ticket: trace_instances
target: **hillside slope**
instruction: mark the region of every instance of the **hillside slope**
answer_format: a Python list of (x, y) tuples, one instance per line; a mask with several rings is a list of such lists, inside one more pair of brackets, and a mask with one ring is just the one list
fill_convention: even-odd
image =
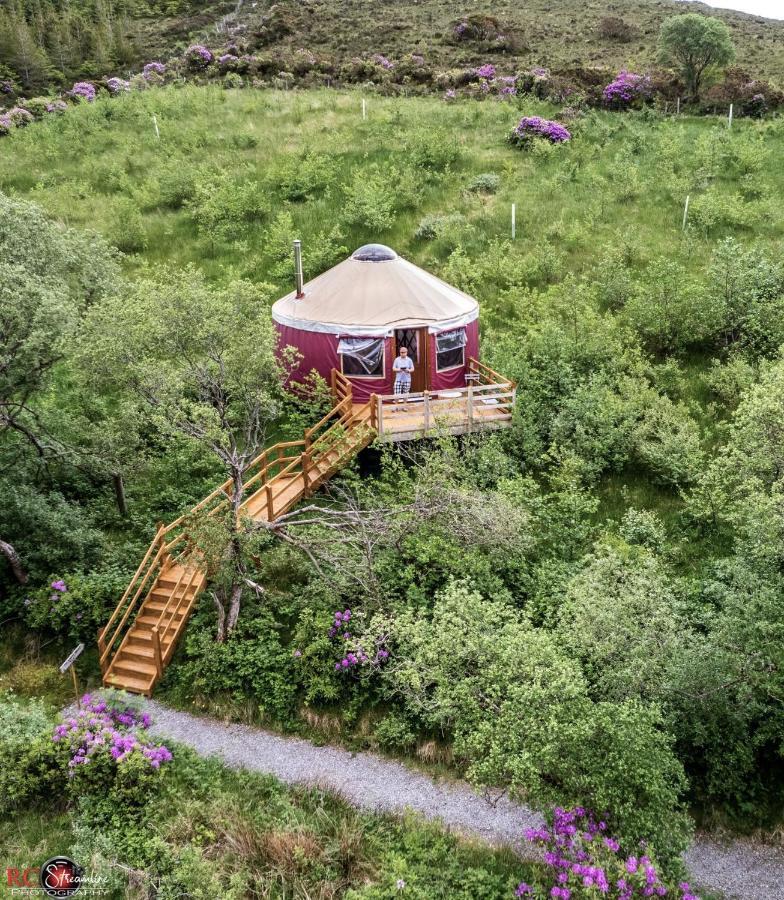
[[(259, 0), (206, 3), (201, 0), (108, 0), (101, 4), (78, 0), (64, 6), (61, 0), (23, 0), (18, 5), (0, 6), (0, 82), (11, 77), (28, 96), (54, 83), (67, 87), (77, 78), (94, 78), (109, 74), (125, 75), (151, 59), (166, 59), (197, 39), (216, 49), (235, 42), (243, 52), (265, 51), (282, 54), (304, 47), (339, 64), (354, 57), (379, 53), (395, 59), (412, 52), (422, 53), (431, 67), (446, 69), (484, 62), (501, 63), (506, 71), (535, 64), (559, 69), (592, 65), (646, 69), (655, 63), (658, 30), (665, 17), (692, 9), (728, 22), (737, 48), (737, 64), (755, 76), (784, 84), (784, 22), (677, 0), (530, 0), (523, 5), (513, 0), (483, 0), (456, 5), (448, 0)], [(483, 38), (455, 34), (455, 26), (468, 17), (490, 18), (489, 34)], [(601, 22), (609, 17), (619, 21), (608, 33)]]
[[(523, 5), (515, 0), (457, 4), (448, 0), (317, 0), (249, 3), (241, 0), (235, 8), (233, 4), (209, 4), (200, 7), (199, 19), (211, 17), (210, 25), (195, 28), (194, 32), (213, 46), (221, 40), (215, 24), (251, 46), (306, 48), (343, 59), (377, 52), (395, 58), (411, 52), (426, 52), (429, 63), (445, 68), (483, 61), (508, 62), (521, 65), (546, 65), (554, 68), (580, 65), (635, 66), (641, 69), (655, 64), (657, 35), (662, 21), (671, 15), (692, 10), (719, 17), (730, 26), (737, 49), (737, 64), (760, 76), (784, 82), (784, 22), (732, 11), (714, 9), (703, 3), (672, 0), (531, 0)], [(495, 17), (512, 47), (500, 51), (487, 42), (453, 39), (454, 24), (466, 15)], [(605, 17), (623, 18), (634, 33), (629, 41), (600, 36), (600, 23)]]

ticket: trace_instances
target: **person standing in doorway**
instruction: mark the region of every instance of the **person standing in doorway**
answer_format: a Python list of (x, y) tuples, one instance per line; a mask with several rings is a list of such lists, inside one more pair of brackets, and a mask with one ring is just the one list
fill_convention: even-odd
[(398, 351), (398, 355), (394, 361), (393, 366), (393, 371), (395, 375), (394, 390), (394, 395), (404, 395), (410, 393), (411, 385), (411, 376), (414, 370), (414, 364), (412, 359), (408, 355), (408, 350), (405, 346), (401, 346)]

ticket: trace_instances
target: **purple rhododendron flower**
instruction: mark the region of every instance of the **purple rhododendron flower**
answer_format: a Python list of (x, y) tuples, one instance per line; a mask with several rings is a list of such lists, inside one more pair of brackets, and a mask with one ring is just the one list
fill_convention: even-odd
[(513, 135), (520, 139), (526, 139), (536, 137), (542, 137), (553, 143), (562, 143), (571, 140), (571, 135), (564, 125), (556, 121), (543, 119), (537, 116), (523, 117), (513, 131)]
[(635, 99), (648, 97), (651, 93), (651, 81), (649, 76), (622, 70), (613, 81), (604, 88), (603, 93), (604, 101), (608, 104), (619, 106), (629, 106)]
[(496, 71), (496, 67), (492, 64), (488, 63), (474, 69), (474, 74), (480, 78), (491, 80), (495, 79)]
[(374, 62), (381, 67), (388, 70), (394, 68), (394, 63), (385, 56), (381, 54), (375, 54), (372, 58), (373, 62)]
[(166, 71), (166, 67), (163, 63), (156, 61), (151, 61), (143, 66), (142, 75), (146, 78), (156, 75), (159, 76), (163, 76)]
[(86, 765), (97, 755), (107, 753), (115, 763), (119, 764), (136, 752), (147, 760), (151, 768), (156, 769), (173, 758), (168, 748), (141, 741), (133, 729), (149, 727), (151, 720), (148, 713), (140, 714), (131, 707), (124, 709), (111, 707), (101, 698), (94, 699), (87, 693), (81, 700), (81, 707), (76, 714), (55, 726), (51, 740), (56, 743), (66, 740), (73, 755), (69, 763), (72, 773), (77, 766)]
[(96, 97), (96, 88), (91, 82), (76, 82), (73, 86), (70, 92), (71, 96), (76, 98), (83, 99), (88, 102), (93, 102)]
[(204, 69), (213, 61), (213, 53), (203, 45), (197, 44), (189, 46), (185, 52), (185, 59), (192, 68), (199, 69)]
[(106, 85), (111, 94), (115, 95), (130, 90), (130, 82), (118, 77), (107, 78)]

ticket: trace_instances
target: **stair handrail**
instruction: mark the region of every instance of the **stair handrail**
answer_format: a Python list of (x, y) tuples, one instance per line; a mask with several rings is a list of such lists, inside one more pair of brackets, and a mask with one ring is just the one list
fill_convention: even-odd
[[(163, 526), (159, 526), (155, 536), (142, 561), (123, 595), (114, 610), (107, 624), (99, 635), (100, 663), (102, 667), (110, 654), (112, 648), (129, 617), (150, 577), (161, 559), (161, 555), (165, 552), (166, 545), (162, 542), (165, 532)], [(129, 596), (135, 585), (136, 590), (121, 619), (111, 637), (107, 641), (106, 636)], [(150, 562), (150, 557), (155, 547), (159, 548)], [(146, 566), (149, 560), (150, 564)]]
[[(190, 575), (181, 595), (170, 613), (169, 618), (163, 629), (159, 637), (163, 643), (170, 628), (173, 628), (174, 616), (177, 615), (184, 600), (188, 598), (188, 593), (197, 575), (203, 571), (197, 566), (190, 567)], [(164, 658), (166, 662), (171, 653), (174, 644), (171, 641), (169, 647), (164, 649)], [(163, 612), (156, 627), (156, 629), (163, 619)], [(173, 598), (176, 594), (176, 590), (172, 594)]]

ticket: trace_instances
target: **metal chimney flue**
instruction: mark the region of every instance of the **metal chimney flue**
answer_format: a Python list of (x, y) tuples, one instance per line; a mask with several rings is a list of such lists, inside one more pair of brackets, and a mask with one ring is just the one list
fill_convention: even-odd
[(293, 241), (294, 253), (296, 298), (300, 299), (304, 297), (303, 284), (302, 256), (301, 253), (301, 241), (297, 239)]

